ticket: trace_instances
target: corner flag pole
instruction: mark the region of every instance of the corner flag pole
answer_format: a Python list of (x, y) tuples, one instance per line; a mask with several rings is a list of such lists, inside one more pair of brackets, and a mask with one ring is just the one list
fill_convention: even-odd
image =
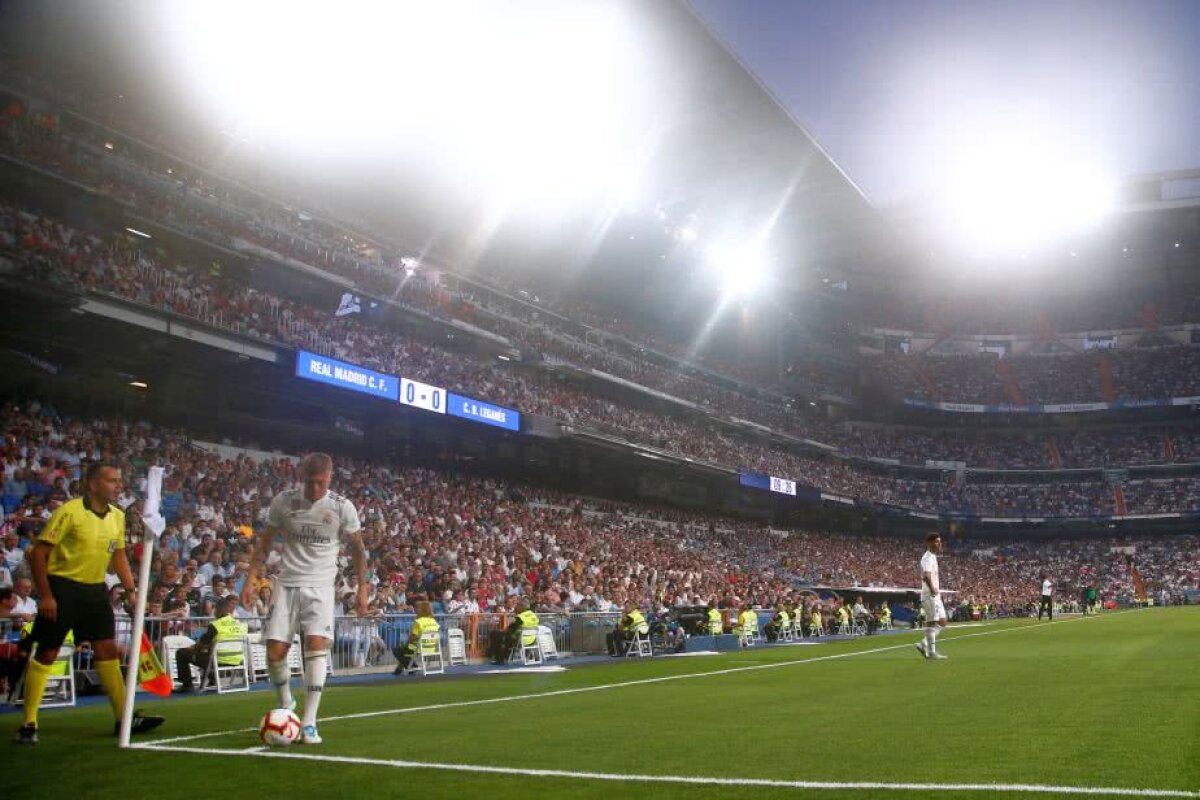
[(132, 720), (138, 681), (141, 647), (149, 587), (151, 563), (155, 541), (163, 532), (166, 524), (160, 513), (161, 488), (164, 471), (162, 466), (152, 466), (149, 470), (146, 496), (143, 509), (143, 518), (147, 532), (144, 538), (136, 588), (137, 600), (134, 610), (132, 630), (128, 650), (128, 660), (125, 681), (125, 703), (120, 722), (118, 747), (129, 748)]

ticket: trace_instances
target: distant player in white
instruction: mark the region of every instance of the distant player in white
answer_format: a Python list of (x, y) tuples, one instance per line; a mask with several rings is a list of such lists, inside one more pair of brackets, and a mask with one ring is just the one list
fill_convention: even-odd
[(266, 530), (257, 537), (241, 599), (244, 606), (252, 606), (261, 569), (276, 537), (283, 541), (281, 567), (266, 628), (268, 671), (281, 708), (292, 709), (295, 705), (290, 692), (290, 672), (287, 661), (289, 647), (298, 632), (304, 635), (304, 659), (305, 703), (303, 712), (301, 741), (308, 745), (322, 742), (316, 728), (317, 714), (327, 673), (329, 652), (334, 635), (334, 596), (339, 550), (343, 541), (351, 552), (358, 578), (357, 612), (361, 617), (367, 613), (369, 587), (366, 578), (366, 553), (362, 542), (358, 512), (349, 500), (329, 490), (332, 474), (332, 458), (320, 452), (307, 455), (301, 465), (302, 487), (279, 492), (269, 507)]
[(1052, 622), (1054, 609), (1053, 604), (1054, 585), (1052, 581), (1046, 573), (1041, 573), (1041, 595), (1038, 613), (1038, 621), (1042, 619), (1043, 612), (1047, 613), (1050, 621)]
[(927, 550), (920, 560), (921, 600), (926, 620), (924, 635), (924, 641), (916, 644), (917, 649), (926, 659), (945, 659), (945, 656), (937, 652), (936, 640), (947, 620), (946, 613), (940, 595), (940, 584), (937, 554), (942, 551), (942, 540), (939, 534), (934, 533), (927, 536)]

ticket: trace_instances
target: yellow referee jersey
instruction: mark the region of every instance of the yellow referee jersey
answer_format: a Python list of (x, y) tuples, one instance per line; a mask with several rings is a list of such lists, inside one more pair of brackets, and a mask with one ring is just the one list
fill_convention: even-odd
[(107, 513), (101, 516), (88, 508), (83, 499), (77, 498), (67, 502), (54, 511), (39, 535), (38, 541), (53, 545), (48, 562), (48, 574), (86, 584), (104, 583), (108, 566), (115, 551), (125, 547), (125, 516), (123, 511), (111, 505)]

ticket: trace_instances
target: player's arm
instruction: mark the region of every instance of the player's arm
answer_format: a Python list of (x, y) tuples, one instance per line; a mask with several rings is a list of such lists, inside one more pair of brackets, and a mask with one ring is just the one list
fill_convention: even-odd
[(51, 551), (54, 545), (48, 542), (38, 540), (29, 556), (31, 572), (34, 584), (38, 594), (38, 614), (50, 621), (55, 621), (57, 614), (57, 602), (51, 590), (48, 579), (48, 562)]
[(256, 587), (259, 579), (261, 570), (274, 539), (277, 534), (277, 529), (269, 525), (264, 530), (256, 536), (250, 558), (249, 567), (239, 600), (244, 608), (252, 608), (257, 591)]
[(125, 592), (125, 603), (128, 608), (136, 608), (137, 600), (137, 589), (125, 548), (121, 547), (115, 550), (110, 562)]
[(356, 531), (348, 535), (347, 540), (353, 561), (357, 582), (357, 615), (362, 617), (367, 615), (369, 603), (369, 586), (367, 580), (367, 552), (362, 538), (361, 531)]
[(938, 597), (940, 593), (934, 586), (931, 571), (923, 571), (922, 576), (923, 583), (927, 586), (930, 592), (934, 597)]

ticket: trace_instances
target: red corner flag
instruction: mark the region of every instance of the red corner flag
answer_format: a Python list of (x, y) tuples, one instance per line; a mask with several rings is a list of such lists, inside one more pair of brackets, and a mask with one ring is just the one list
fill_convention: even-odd
[(173, 681), (164, 669), (147, 635), (143, 632), (141, 641), (138, 674), (138, 680), (142, 688), (154, 694), (164, 697), (170, 696), (173, 688)]

